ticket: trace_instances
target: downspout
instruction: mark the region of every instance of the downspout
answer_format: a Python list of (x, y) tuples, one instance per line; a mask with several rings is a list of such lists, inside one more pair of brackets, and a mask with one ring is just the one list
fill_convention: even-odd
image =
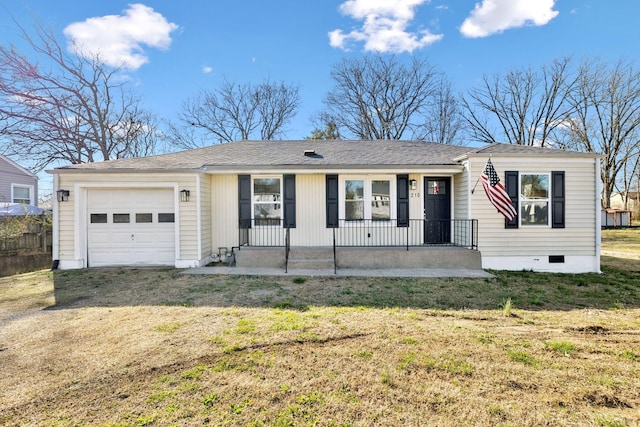
[(603, 188), (601, 179), (600, 178), (601, 159), (596, 158), (594, 162), (595, 174), (594, 172), (595, 180), (595, 216), (596, 220), (595, 227), (595, 252), (597, 273), (602, 273), (600, 268), (601, 264), (601, 210), (601, 200)]
[(471, 191), (472, 187), (471, 184), (472, 180), (471, 171), (471, 159), (467, 159), (463, 164), (465, 172), (467, 176), (467, 187), (466, 191), (467, 197), (467, 219), (472, 219), (473, 215), (472, 214), (472, 201), (471, 203), (472, 195)]
[(59, 203), (57, 199), (57, 190), (59, 190), (59, 176), (56, 172), (53, 175), (53, 195), (52, 199), (53, 205), (53, 214), (52, 237), (52, 259), (56, 268), (59, 261)]
[(196, 177), (196, 205), (197, 213), (196, 211), (197, 229), (197, 261), (199, 265), (202, 260), (202, 230), (201, 199), (201, 176), (199, 173)]

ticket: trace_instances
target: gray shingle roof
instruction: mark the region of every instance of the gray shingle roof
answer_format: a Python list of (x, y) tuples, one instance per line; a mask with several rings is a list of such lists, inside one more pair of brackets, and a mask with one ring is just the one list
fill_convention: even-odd
[(327, 168), (368, 167), (381, 168), (387, 166), (414, 166), (459, 165), (461, 160), (469, 155), (504, 154), (514, 153), (544, 155), (551, 151), (555, 155), (569, 155), (565, 151), (501, 144), (493, 144), (481, 149), (419, 141), (380, 140), (376, 141), (314, 140), (289, 140), (285, 141), (239, 141), (179, 152), (139, 158), (113, 160), (101, 162), (72, 165), (56, 169), (54, 172), (73, 171), (152, 171), (200, 170), (261, 168), (268, 169), (279, 167), (316, 168)]

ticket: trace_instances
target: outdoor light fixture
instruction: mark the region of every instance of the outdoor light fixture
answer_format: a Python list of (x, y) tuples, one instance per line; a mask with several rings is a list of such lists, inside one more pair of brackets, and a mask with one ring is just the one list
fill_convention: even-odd
[(410, 189), (412, 190), (416, 190), (417, 188), (417, 181), (414, 179), (412, 179), (408, 182), (410, 182)]
[(57, 197), (57, 201), (59, 202), (63, 202), (68, 201), (70, 193), (70, 191), (69, 190), (59, 189), (61, 190), (56, 191)]
[(188, 202), (190, 198), (190, 190), (184, 189), (180, 191), (180, 198), (181, 202)]

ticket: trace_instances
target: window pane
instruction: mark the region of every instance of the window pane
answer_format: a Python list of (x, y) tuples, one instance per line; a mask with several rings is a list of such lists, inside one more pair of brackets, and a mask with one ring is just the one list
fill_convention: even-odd
[(253, 181), (253, 213), (255, 221), (255, 225), (267, 226), (272, 225), (276, 226), (280, 224), (280, 220), (282, 216), (281, 195), (281, 178), (255, 178)]
[(90, 217), (90, 222), (93, 223), (107, 223), (107, 214), (105, 213), (100, 213), (96, 214), (91, 214)]
[(345, 180), (345, 220), (364, 220), (364, 180)]
[(386, 180), (375, 180), (371, 182), (372, 189), (371, 212), (371, 219), (375, 221), (390, 220), (390, 181)]
[(432, 195), (442, 195), (446, 194), (447, 190), (446, 185), (446, 181), (442, 180), (428, 180), (427, 183), (427, 194)]
[(281, 197), (280, 190), (280, 178), (255, 178), (254, 181), (254, 202), (279, 202)]
[(25, 187), (19, 187), (15, 186), (13, 190), (14, 190), (14, 197), (17, 198), (24, 199), (28, 199), (30, 196), (30, 189)]
[(347, 200), (345, 203), (345, 220), (364, 220), (364, 200), (359, 200), (355, 201)]
[(152, 214), (150, 213), (136, 213), (136, 223), (152, 223)]
[(545, 174), (523, 174), (521, 180), (521, 194), (523, 198), (530, 199), (548, 199), (549, 177)]
[(254, 215), (256, 219), (281, 219), (281, 203), (254, 203)]
[(548, 225), (548, 202), (529, 202), (523, 201), (521, 204), (521, 225)]
[(161, 223), (173, 223), (175, 222), (175, 218), (174, 213), (159, 213), (158, 216), (158, 222)]
[(363, 200), (364, 196), (364, 180), (345, 180), (345, 200)]
[(113, 214), (113, 223), (129, 223), (130, 221), (130, 216), (128, 213), (124, 214), (120, 213), (121, 214)]
[(14, 186), (13, 189), (13, 203), (18, 203), (31, 204), (30, 193), (30, 188), (26, 187), (22, 187)]

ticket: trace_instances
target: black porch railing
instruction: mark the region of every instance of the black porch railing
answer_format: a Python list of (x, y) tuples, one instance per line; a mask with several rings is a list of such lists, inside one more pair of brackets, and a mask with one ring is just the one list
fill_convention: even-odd
[[(333, 247), (402, 247), (409, 251), (409, 247), (436, 246), (456, 246), (476, 250), (478, 237), (478, 221), (473, 219), (430, 220), (417, 219), (412, 219), (398, 227), (397, 220), (380, 221), (364, 220), (353, 221), (339, 220), (339, 226), (332, 228)], [(285, 247), (288, 256), (290, 245), (290, 229), (284, 227), (282, 219), (252, 219), (241, 224), (239, 231), (239, 246), (280, 247)]]

